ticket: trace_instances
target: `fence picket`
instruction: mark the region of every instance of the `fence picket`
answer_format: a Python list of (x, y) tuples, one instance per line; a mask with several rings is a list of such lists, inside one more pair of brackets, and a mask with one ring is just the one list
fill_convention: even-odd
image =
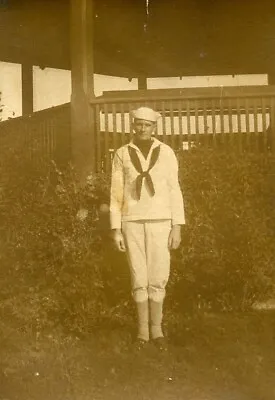
[[(215, 148), (221, 140), (223, 146), (235, 143), (239, 151), (245, 149), (257, 151), (272, 151), (275, 132), (275, 107), (274, 88), (268, 88), (245, 94), (243, 90), (230, 95), (229, 89), (224, 90), (222, 100), (218, 92), (213, 96), (186, 95), (186, 91), (177, 96), (138, 97), (131, 99), (116, 98), (96, 99), (91, 105), (95, 114), (95, 153), (97, 170), (110, 171), (111, 153), (121, 145), (126, 143), (133, 135), (130, 113), (132, 109), (145, 104), (161, 112), (161, 116), (156, 134), (162, 137), (164, 143), (170, 142), (174, 149), (183, 148), (183, 142), (187, 137), (188, 144), (185, 148), (190, 148), (195, 140), (198, 146), (202, 143), (208, 146), (212, 143)], [(22, 139), (20, 144), (28, 158), (37, 164), (41, 160), (60, 159), (65, 160), (71, 160), (70, 114), (70, 103), (34, 113), (29, 117), (22, 117), (0, 122), (0, 135), (1, 145), (0, 152), (5, 146), (4, 141), (18, 144), (17, 135)]]

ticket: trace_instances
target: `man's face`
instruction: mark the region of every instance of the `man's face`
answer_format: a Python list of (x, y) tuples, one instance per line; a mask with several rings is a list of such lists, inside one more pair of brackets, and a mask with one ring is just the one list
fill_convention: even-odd
[(133, 127), (136, 134), (136, 137), (140, 140), (149, 140), (151, 137), (156, 127), (156, 123), (151, 121), (139, 119), (135, 119), (134, 122)]

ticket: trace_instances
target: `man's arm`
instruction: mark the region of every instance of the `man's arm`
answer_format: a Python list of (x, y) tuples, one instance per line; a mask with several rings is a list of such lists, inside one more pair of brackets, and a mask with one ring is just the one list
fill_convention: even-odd
[(121, 230), (121, 217), (123, 202), (124, 185), (124, 181), (123, 168), (122, 161), (117, 152), (115, 154), (112, 165), (111, 191), (110, 200), (110, 223), (112, 231), (112, 237), (114, 241), (116, 248), (120, 251), (125, 251), (125, 246), (123, 236)]
[(181, 240), (181, 225), (173, 225), (170, 232), (168, 240), (168, 246), (170, 250), (176, 250), (180, 246)]
[(172, 215), (172, 225), (185, 225), (185, 214), (183, 198), (182, 193), (179, 182), (178, 169), (178, 162), (175, 153), (171, 150), (171, 156), (169, 160), (169, 182), (168, 182), (170, 190), (171, 211)]
[(112, 238), (114, 242), (116, 249), (122, 252), (125, 252), (126, 250), (126, 248), (124, 238), (121, 229), (113, 229), (112, 232)]
[(171, 207), (172, 221), (172, 228), (169, 236), (169, 240), (168, 244), (170, 249), (177, 249), (181, 242), (181, 225), (185, 224), (185, 214), (184, 207), (183, 198), (181, 190), (179, 183), (178, 170), (178, 162), (176, 157), (173, 151), (171, 153), (171, 159), (169, 164), (170, 168), (169, 180), (170, 192)]

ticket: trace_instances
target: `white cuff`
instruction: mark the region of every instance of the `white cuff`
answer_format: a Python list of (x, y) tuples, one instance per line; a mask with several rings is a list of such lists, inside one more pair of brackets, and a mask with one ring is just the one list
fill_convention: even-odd
[(121, 215), (119, 214), (112, 214), (111, 212), (110, 217), (110, 225), (111, 229), (121, 229)]

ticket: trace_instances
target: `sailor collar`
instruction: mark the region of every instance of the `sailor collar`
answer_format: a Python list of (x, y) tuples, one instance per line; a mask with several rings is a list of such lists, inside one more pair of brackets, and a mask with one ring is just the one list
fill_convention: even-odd
[[(153, 136), (152, 141), (153, 143), (150, 149), (149, 155), (152, 151), (154, 151), (152, 150), (163, 143), (157, 139), (154, 137)], [(141, 150), (134, 144), (134, 140), (133, 139), (129, 142), (128, 146), (132, 147), (137, 150), (137, 151), (141, 153)]]

